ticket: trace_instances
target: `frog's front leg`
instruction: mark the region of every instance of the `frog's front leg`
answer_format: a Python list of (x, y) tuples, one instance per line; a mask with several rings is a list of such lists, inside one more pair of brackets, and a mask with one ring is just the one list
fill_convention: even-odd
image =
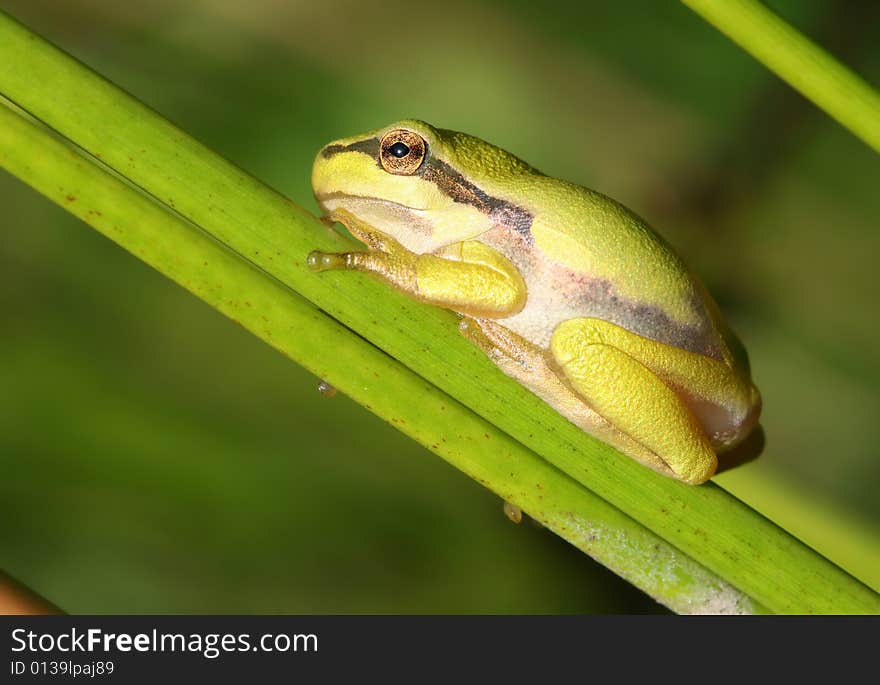
[(496, 317), (510, 316), (521, 310), (526, 300), (526, 286), (516, 268), (498, 252), (476, 241), (456, 243), (431, 254), (416, 254), (405, 249), (400, 243), (349, 217), (338, 217), (355, 236), (371, 249), (365, 252), (328, 253), (314, 252), (308, 256), (308, 265), (315, 270), (346, 269), (372, 273), (419, 300), (473, 316)]

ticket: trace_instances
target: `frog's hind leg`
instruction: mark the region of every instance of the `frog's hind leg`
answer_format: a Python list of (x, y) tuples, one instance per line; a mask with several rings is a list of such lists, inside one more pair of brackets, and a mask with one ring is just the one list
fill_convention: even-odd
[[(717, 458), (709, 437), (698, 419), (672, 386), (677, 381), (711, 388), (714, 382), (730, 385), (731, 371), (723, 363), (641, 337), (609, 322), (590, 318), (580, 318), (563, 322), (555, 329), (551, 341), (551, 349), (554, 359), (571, 385), (591, 407), (617, 429), (643, 446), (656, 457), (648, 465), (688, 483), (702, 483), (713, 475), (717, 466)], [(704, 398), (703, 387), (698, 387), (698, 394)], [(669, 378), (678, 374), (682, 379)]]
[(560, 378), (560, 374), (550, 365), (548, 353), (491, 319), (465, 317), (460, 324), (462, 334), (482, 349), (500, 370), (526, 387), (574, 424), (586, 432), (611, 445), (622, 452), (655, 469), (674, 476), (655, 454), (616, 428), (585, 403), (583, 398), (575, 392)]

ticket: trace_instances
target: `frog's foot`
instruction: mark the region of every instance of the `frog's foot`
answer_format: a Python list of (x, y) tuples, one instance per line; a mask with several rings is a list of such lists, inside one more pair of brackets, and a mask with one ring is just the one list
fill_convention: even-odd
[(402, 287), (411, 286), (413, 277), (410, 273), (402, 274), (403, 269), (411, 273), (411, 256), (407, 256), (406, 250), (395, 239), (383, 234), (344, 209), (338, 209), (320, 217), (320, 221), (332, 229), (333, 225), (338, 222), (344, 225), (352, 235), (366, 246), (367, 250), (338, 253), (328, 253), (320, 251), (312, 251), (307, 258), (307, 264), (310, 269), (317, 272), (332, 270), (357, 270), (375, 273), (394, 284)]
[(459, 326), (460, 332), (484, 351), (500, 370), (527, 388), (571, 422), (586, 432), (644, 463), (655, 464), (659, 461), (649, 450), (628, 436), (622, 433), (589, 406), (579, 394), (574, 391), (551, 362), (549, 354), (497, 322), (489, 319), (464, 317)]
[(318, 272), (337, 269), (343, 269), (354, 268), (351, 265), (353, 255), (358, 253), (327, 253), (319, 251), (312, 251), (307, 257), (307, 265), (313, 271)]
[(503, 503), (503, 511), (506, 517), (512, 522), (516, 524), (520, 523), (522, 519), (522, 510), (517, 506), (505, 500)]
[(462, 334), (481, 349), (507, 374), (520, 380), (530, 374), (539, 373), (546, 364), (545, 357), (541, 350), (510, 330), (490, 319), (464, 317), (458, 327)]
[[(570, 384), (587, 403), (619, 431), (644, 447), (640, 454), (628, 454), (655, 470), (691, 484), (702, 483), (713, 475), (717, 466), (717, 459), (709, 438), (696, 416), (677, 393), (658, 373), (668, 377), (680, 370), (688, 371), (688, 364), (695, 365), (690, 371), (691, 385), (697, 387), (698, 380), (724, 373), (719, 362), (644, 338), (606, 321), (590, 318), (579, 318), (563, 322), (555, 329), (551, 341), (551, 353)], [(720, 375), (717, 382), (724, 383)]]
[(338, 392), (336, 388), (325, 380), (320, 380), (320, 381), (317, 387), (318, 392), (323, 396), (327, 398), (331, 398), (335, 397)]
[(320, 272), (330, 270), (355, 270), (375, 274), (387, 282), (408, 292), (415, 292), (417, 288), (416, 260), (406, 253), (389, 253), (378, 251), (359, 251), (339, 253), (327, 253), (319, 251), (312, 251), (307, 258), (307, 265), (313, 271)]
[(388, 276), (390, 271), (408, 261), (406, 252), (398, 242), (358, 220), (343, 209), (320, 218), (328, 226), (338, 221), (347, 227), (351, 233), (367, 247), (367, 251), (355, 251), (339, 253), (328, 253), (320, 251), (312, 251), (307, 258), (307, 264), (311, 270), (319, 272), (329, 270), (344, 269), (376, 272), (381, 276)]

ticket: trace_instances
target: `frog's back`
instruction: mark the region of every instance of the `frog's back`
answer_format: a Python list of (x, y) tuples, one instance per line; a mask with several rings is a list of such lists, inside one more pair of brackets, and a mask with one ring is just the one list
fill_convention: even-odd
[(521, 313), (504, 320), (504, 324), (537, 344), (546, 344), (555, 327), (564, 320), (580, 317), (594, 317), (614, 323), (642, 336), (731, 363), (732, 359), (717, 309), (706, 291), (668, 244), (639, 217), (623, 206), (600, 193), (541, 175), (528, 179), (529, 192), (521, 195), (538, 200), (524, 204), (532, 218), (528, 234), (520, 231), (512, 245), (487, 237), (518, 266), (527, 284), (529, 300)]

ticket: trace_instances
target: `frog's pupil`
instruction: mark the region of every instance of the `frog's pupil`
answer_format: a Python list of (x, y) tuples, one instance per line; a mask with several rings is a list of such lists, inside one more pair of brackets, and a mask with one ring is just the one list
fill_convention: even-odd
[(402, 158), (409, 154), (410, 150), (409, 146), (402, 142), (398, 142), (394, 144), (389, 148), (390, 154), (397, 158)]

